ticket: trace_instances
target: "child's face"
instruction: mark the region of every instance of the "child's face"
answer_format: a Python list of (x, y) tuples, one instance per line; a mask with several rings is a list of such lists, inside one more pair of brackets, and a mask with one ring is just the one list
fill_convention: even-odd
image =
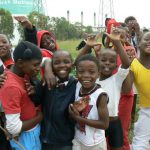
[(85, 89), (83, 90), (87, 90), (87, 92), (92, 89), (95, 85), (96, 79), (98, 78), (99, 74), (98, 67), (95, 63), (95, 62), (88, 60), (83, 60), (85, 61), (80, 61), (77, 67), (77, 75), (78, 81), (83, 85), (81, 86)]
[(40, 68), (41, 60), (33, 59), (32, 60), (28, 60), (26, 61), (22, 60), (20, 64), (19, 62), (20, 68), (22, 68), (22, 72), (25, 74), (26, 74), (30, 77), (36, 77), (38, 74), (40, 70)]
[(56, 53), (58, 54), (53, 55), (52, 62), (53, 71), (56, 76), (61, 80), (68, 80), (69, 74), (71, 71), (73, 63), (70, 55), (68, 52), (60, 51), (58, 52)]
[(47, 49), (51, 51), (54, 51), (56, 47), (56, 44), (54, 39), (48, 34), (44, 34), (42, 37), (41, 42), (41, 47)]
[(139, 49), (140, 47), (141, 54), (145, 54), (150, 55), (150, 32), (148, 32), (144, 34), (139, 44)]
[(114, 69), (116, 68), (117, 64), (116, 65), (117, 58), (117, 54), (112, 50), (107, 50), (103, 52), (102, 52), (99, 60), (100, 64), (100, 75), (102, 79), (103, 77), (103, 79), (107, 78), (111, 76)]
[(127, 23), (128, 29), (129, 27), (130, 32), (135, 32), (135, 25), (137, 24), (137, 20), (132, 19), (134, 20), (129, 20)]
[(0, 58), (3, 58), (10, 54), (11, 45), (10, 44), (6, 36), (4, 35), (0, 35)]

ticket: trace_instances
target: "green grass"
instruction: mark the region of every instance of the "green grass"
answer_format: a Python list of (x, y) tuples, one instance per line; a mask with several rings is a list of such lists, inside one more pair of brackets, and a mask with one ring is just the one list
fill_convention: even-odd
[(69, 40), (65, 41), (57, 41), (58, 45), (59, 45), (60, 49), (65, 50), (66, 50), (71, 53), (72, 57), (75, 59), (78, 54), (79, 51), (76, 50), (76, 48), (80, 42), (82, 40)]

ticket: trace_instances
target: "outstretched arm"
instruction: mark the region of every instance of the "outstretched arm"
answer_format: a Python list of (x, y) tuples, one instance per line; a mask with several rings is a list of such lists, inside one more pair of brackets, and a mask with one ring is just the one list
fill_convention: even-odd
[(15, 16), (14, 18), (23, 26), (24, 30), (24, 32), (25, 40), (35, 44), (36, 46), (38, 42), (37, 41), (37, 31), (35, 27), (36, 26), (33, 26), (31, 22), (24, 16)]
[(116, 51), (119, 55), (121, 59), (122, 63), (122, 68), (126, 68), (125, 69), (129, 68), (130, 64), (130, 62), (126, 53), (124, 50), (124, 48), (121, 41), (122, 40), (121, 37), (121, 32), (119, 28), (114, 28), (113, 26), (111, 34), (105, 33), (111, 40), (113, 43), (114, 47)]

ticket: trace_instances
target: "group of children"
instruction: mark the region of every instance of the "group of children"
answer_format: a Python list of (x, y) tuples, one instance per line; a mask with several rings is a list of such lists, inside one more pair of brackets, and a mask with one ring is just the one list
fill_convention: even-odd
[[(132, 150), (150, 150), (150, 131), (149, 127), (150, 119), (149, 84), (150, 65), (149, 61), (150, 57), (150, 32), (140, 35), (135, 17), (127, 17), (126, 22), (127, 26), (112, 27), (110, 33), (106, 33), (108, 40), (112, 46), (101, 50), (101, 44), (97, 41), (100, 35), (92, 36), (88, 36), (85, 42), (85, 45), (79, 53), (77, 59), (73, 61), (72, 56), (67, 51), (59, 50), (57, 43), (53, 34), (44, 30), (37, 32), (35, 27), (24, 17), (15, 17), (25, 28), (25, 39), (29, 41), (22, 41), (16, 47), (13, 53), (13, 60), (10, 54), (11, 45), (7, 36), (0, 34), (0, 57), (3, 62), (2, 71), (4, 73), (0, 78), (0, 85), (1, 83), (0, 94), (1, 108), (3, 108), (3, 112), (0, 119), (7, 133), (6, 137), (9, 138), (10, 142), (6, 141), (5, 135), (1, 131), (0, 138), (0, 149), (14, 149), (19, 150), (23, 149), (30, 150), (91, 150), (130, 150), (128, 139), (128, 132), (131, 119), (131, 113), (134, 98), (132, 88), (134, 82), (139, 94), (141, 110), (140, 108), (139, 118), (135, 126), (134, 138), (131, 147)], [(139, 47), (134, 48), (130, 41), (130, 35), (138, 37)], [(75, 65), (76, 71), (76, 77), (70, 76), (70, 73)], [(140, 56), (136, 59), (136, 48), (140, 51)], [(97, 56), (96, 57), (89, 53), (93, 48)], [(21, 147), (15, 142), (16, 140), (24, 147)], [(44, 75), (47, 84), (43, 84)], [(40, 72), (40, 78), (38, 75)]]

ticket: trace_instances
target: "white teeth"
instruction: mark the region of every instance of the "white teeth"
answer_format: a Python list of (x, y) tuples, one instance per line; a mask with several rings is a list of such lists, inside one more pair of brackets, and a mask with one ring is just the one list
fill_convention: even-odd
[(62, 73), (66, 73), (66, 71), (64, 70), (62, 70), (58, 72)]
[(105, 71), (109, 71), (111, 69), (107, 68), (104, 68)]
[(82, 81), (85, 83), (89, 83), (91, 81)]

